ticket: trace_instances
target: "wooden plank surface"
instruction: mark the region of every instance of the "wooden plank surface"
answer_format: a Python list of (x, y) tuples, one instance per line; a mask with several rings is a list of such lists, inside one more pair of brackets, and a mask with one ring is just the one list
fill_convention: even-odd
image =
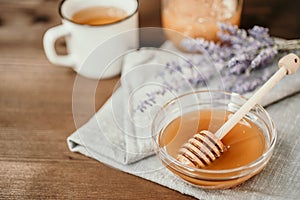
[[(76, 128), (74, 124), (72, 109), (72, 96), (73, 86), (76, 75), (72, 70), (51, 65), (47, 60), (42, 49), (42, 36), (46, 29), (60, 23), (57, 8), (59, 1), (55, 0), (0, 0), (0, 7), (0, 199), (135, 199), (192, 199), (192, 198), (150, 182), (108, 167), (98, 162), (81, 155), (69, 151), (66, 144), (66, 139)], [(258, 22), (265, 26), (270, 25), (272, 34), (288, 38), (300, 37), (299, 13), (294, 8), (299, 7), (299, 3), (292, 1), (268, 0), (269, 1), (246, 0), (242, 25), (246, 27)], [(141, 26), (160, 26), (159, 18), (150, 15), (159, 16), (159, 0), (153, 3), (156, 7), (149, 6), (142, 0), (141, 21)], [(97, 88), (95, 109), (99, 109), (110, 95), (119, 78), (101, 81), (101, 88)], [(92, 113), (81, 112), (81, 124), (91, 117)], [(60, 41), (57, 48), (63, 52), (64, 42)], [(87, 87), (95, 82), (89, 80), (83, 80)], [(82, 90), (82, 104), (86, 101)]]

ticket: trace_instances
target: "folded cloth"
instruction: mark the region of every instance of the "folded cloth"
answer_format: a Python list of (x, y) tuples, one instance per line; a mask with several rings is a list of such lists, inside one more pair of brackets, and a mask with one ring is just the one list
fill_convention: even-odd
[[(71, 151), (78, 152), (118, 169), (152, 181), (197, 198), (214, 198), (227, 199), (230, 197), (244, 199), (257, 197), (267, 199), (276, 197), (280, 198), (293, 196), (285, 191), (275, 190), (278, 185), (270, 186), (268, 179), (272, 173), (276, 174), (276, 167), (273, 165), (263, 172), (265, 174), (255, 178), (240, 186), (233, 190), (206, 191), (189, 185), (167, 170), (153, 154), (154, 152), (151, 134), (151, 122), (156, 111), (168, 100), (179, 93), (175, 94), (176, 88), (181, 86), (167, 85), (169, 90), (164, 90), (167, 81), (159, 78), (163, 66), (170, 60), (177, 59), (186, 60), (167, 43), (160, 49), (149, 49), (132, 52), (125, 56), (121, 80), (121, 86), (115, 91), (111, 97), (93, 117), (85, 124), (68, 137), (67, 142)], [(263, 105), (269, 105), (295, 93), (300, 92), (300, 74), (299, 73), (283, 80), (264, 98)], [(295, 165), (291, 169), (297, 171), (281, 172), (278, 176), (280, 181), (284, 180), (294, 188), (299, 187), (299, 183), (295, 184), (298, 179), (284, 179), (284, 174), (289, 175), (293, 172), (297, 172), (299, 178), (297, 163), (299, 163), (299, 156), (297, 156), (298, 160), (288, 160)], [(282, 103), (279, 103), (273, 106), (279, 109), (274, 113), (286, 112), (285, 108), (289, 98)], [(219, 87), (215, 83), (206, 85), (205, 89), (216, 89)], [(299, 117), (296, 113), (292, 113), (289, 117)], [(273, 158), (273, 164), (277, 163), (279, 158)], [(174, 74), (166, 78), (171, 81), (174, 76)], [(295, 137), (300, 128), (297, 126), (297, 133), (292, 133)], [(280, 127), (282, 126), (283, 121), (279, 119)], [(296, 103), (300, 104), (299, 99)], [(295, 144), (294, 140), (291, 145)], [(182, 81), (185, 81), (184, 76)], [(293, 129), (286, 129), (286, 131)]]

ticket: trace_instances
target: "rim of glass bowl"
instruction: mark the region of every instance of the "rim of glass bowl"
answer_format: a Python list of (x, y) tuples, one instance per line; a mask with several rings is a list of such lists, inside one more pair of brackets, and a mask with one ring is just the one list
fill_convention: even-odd
[[(266, 150), (259, 158), (248, 164), (240, 167), (230, 169), (216, 170), (211, 170), (191, 167), (183, 164), (167, 153), (166, 149), (159, 145), (158, 140), (158, 138), (161, 133), (153, 133), (154, 129), (154, 122), (152, 125), (152, 138), (157, 148), (156, 153), (158, 154), (169, 161), (168, 166), (172, 167), (174, 170), (178, 171), (178, 169), (171, 166), (171, 163), (173, 163), (177, 166), (187, 170), (190, 172), (208, 173), (213, 174), (220, 174), (237, 172), (249, 169), (251, 169), (265, 161), (272, 152), (276, 143), (277, 138), (277, 134), (273, 121), (266, 110), (260, 105), (256, 104), (254, 107), (263, 112), (266, 116), (267, 117), (265, 121), (269, 122), (269, 128), (272, 133), (270, 134), (273, 136), (270, 142), (269, 146)], [(207, 93), (207, 92), (212, 93), (221, 93), (227, 95), (235, 95), (242, 99), (246, 101), (248, 99), (239, 94), (228, 92), (220, 90), (198, 90), (181, 95), (172, 99), (166, 103), (165, 103), (161, 109), (163, 109), (167, 107), (171, 104), (175, 102), (179, 99), (192, 94)], [(159, 112), (157, 112), (154, 118), (153, 122), (155, 121), (159, 114)], [(183, 173), (185, 172), (181, 171), (179, 172)], [(190, 176), (189, 174), (186, 175)]]

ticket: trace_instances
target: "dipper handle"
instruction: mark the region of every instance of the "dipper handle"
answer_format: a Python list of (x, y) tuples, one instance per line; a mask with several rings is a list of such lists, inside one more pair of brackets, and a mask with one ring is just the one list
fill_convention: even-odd
[(290, 75), (295, 73), (298, 69), (300, 65), (300, 60), (298, 56), (292, 53), (289, 54), (281, 58), (278, 63), (279, 69), (254, 95), (233, 115), (227, 120), (224, 124), (215, 134), (217, 138), (221, 139), (239, 122), (249, 111), (253, 107), (258, 103), (261, 98), (265, 95), (286, 75)]

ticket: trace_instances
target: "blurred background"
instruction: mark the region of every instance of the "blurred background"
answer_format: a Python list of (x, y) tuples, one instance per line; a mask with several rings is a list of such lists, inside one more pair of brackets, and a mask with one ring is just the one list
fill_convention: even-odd
[[(32, 45), (36, 48), (42, 48), (42, 44), (41, 39), (43, 34), (48, 28), (60, 23), (60, 18), (58, 12), (58, 7), (60, 0), (0, 0), (0, 48), (9, 48), (10, 45)], [(244, 28), (250, 28), (257, 24), (269, 28), (272, 36), (280, 37), (288, 39), (300, 38), (300, 14), (299, 10), (300, 6), (300, 1), (290, 0), (244, 0), (244, 4), (242, 16), (241, 27)], [(140, 4), (140, 27), (157, 27), (161, 26), (160, 13), (160, 0), (139, 0)], [(58, 45), (65, 45), (62, 40)]]

